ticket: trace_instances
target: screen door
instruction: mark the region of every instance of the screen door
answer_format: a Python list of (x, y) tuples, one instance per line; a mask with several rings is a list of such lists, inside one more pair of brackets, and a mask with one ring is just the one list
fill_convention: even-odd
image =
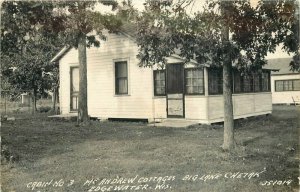
[(184, 118), (184, 69), (183, 64), (179, 63), (181, 64), (169, 64), (166, 66), (167, 74), (167, 117)]

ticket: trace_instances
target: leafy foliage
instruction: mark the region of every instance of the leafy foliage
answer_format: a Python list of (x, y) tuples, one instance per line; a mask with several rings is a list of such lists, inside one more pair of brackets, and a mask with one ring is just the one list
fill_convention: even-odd
[[(187, 62), (195, 58), (199, 64), (203, 63), (223, 68), (223, 93), (224, 115), (224, 141), (222, 146), (224, 150), (230, 150), (234, 148), (234, 131), (232, 93), (232, 88), (231, 73), (233, 64), (244, 73), (251, 71), (260, 71), (262, 66), (266, 64), (265, 58), (268, 52), (274, 52), (277, 46), (282, 43), (285, 50), (290, 53), (292, 52), (299, 55), (299, 16), (299, 12), (296, 0), (260, 1), (256, 7), (252, 7), (249, 1), (240, 0), (228, 1), (216, 0), (208, 2), (204, 8), (204, 11), (196, 13), (192, 16), (187, 13), (184, 3), (189, 4), (191, 0), (179, 0), (175, 2), (163, 1), (146, 1), (145, 10), (139, 18), (138, 21), (139, 30), (138, 31), (137, 42), (139, 46), (139, 53), (137, 57), (141, 60), (140, 65), (145, 67), (157, 65), (163, 68), (167, 61), (166, 58), (176, 53)], [(294, 62), (290, 64), (294, 69), (298, 67), (300, 62)]]
[(300, 54), (299, 53), (295, 55), (294, 54), (293, 59), (290, 63), (291, 69), (292, 71), (296, 71), (300, 72)]
[[(103, 14), (99, 12), (94, 10), (97, 3), (96, 1), (67, 1), (65, 2), (57, 2), (55, 13), (58, 18), (63, 18), (61, 22), (61, 27), (58, 31), (58, 33), (62, 38), (64, 40), (64, 44), (73, 47), (78, 48), (79, 35), (85, 34), (87, 41), (87, 47), (94, 46), (99, 47), (100, 43), (99, 39), (104, 41), (106, 38), (102, 32), (105, 28), (110, 32), (118, 32), (121, 25), (121, 21), (112, 14)], [(117, 5), (115, 1), (105, 1), (103, 0), (99, 2), (107, 5), (111, 5), (114, 9)]]
[[(169, 56), (176, 53), (188, 61), (194, 58), (200, 63), (207, 63), (211, 65), (222, 65), (226, 56), (229, 55), (232, 62), (236, 63), (240, 69), (258, 69), (266, 63), (265, 58), (268, 52), (274, 52), (276, 48), (279, 44), (283, 43), (283, 48), (288, 52), (296, 53), (299, 49), (299, 19), (296, 14), (297, 2), (293, 0), (284, 1), (280, 0), (276, 1), (260, 1), (257, 7), (252, 7), (248, 1), (212, 1), (205, 6), (203, 12), (198, 12), (191, 16), (177, 3), (169, 4), (157, 4), (153, 5), (150, 0), (146, 5), (146, 10), (139, 19), (138, 43), (140, 46), (140, 52), (138, 56), (141, 60), (141, 66), (150, 66), (156, 64), (165, 64), (165, 57)], [(229, 41), (222, 41), (224, 31), (224, 26), (229, 29), (231, 37)], [(225, 7), (225, 13), (221, 15), (220, 10), (221, 5)]]
[(58, 38), (49, 26), (55, 26), (59, 18), (54, 19), (51, 17), (54, 8), (53, 4), (46, 2), (24, 2), (20, 1), (16, 2), (8, 1), (2, 3), (1, 19), (1, 73), (11, 86), (8, 88), (25, 91), (34, 91), (35, 97), (39, 92), (39, 95), (44, 95), (51, 87), (52, 81), (50, 77), (51, 72), (56, 66), (51, 65), (49, 62), (51, 57), (57, 52), (60, 47), (58, 45)]
[[(52, 88), (58, 86), (58, 65), (48, 63), (51, 59), (63, 46), (67, 45), (77, 48), (81, 36), (84, 35), (87, 42), (86, 46), (100, 46), (100, 39), (106, 39), (102, 33), (103, 29), (108, 29), (109, 32), (117, 32), (121, 25), (121, 21), (111, 14), (102, 14), (94, 10), (97, 1), (57, 1), (53, 2), (47, 1), (36, 2), (30, 1), (26, 2), (22, 1), (7, 1), (2, 4), (2, 8), (1, 15), (2, 19), (1, 26), (1, 48), (2, 74), (9, 83), (14, 89), (26, 91), (33, 90), (35, 95), (42, 95)], [(101, 0), (100, 3), (111, 6), (115, 9), (118, 4), (114, 1), (109, 1)]]

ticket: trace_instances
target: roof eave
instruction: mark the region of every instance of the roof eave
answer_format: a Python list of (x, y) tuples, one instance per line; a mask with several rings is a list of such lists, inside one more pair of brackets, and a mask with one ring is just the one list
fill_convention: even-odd
[(264, 70), (268, 70), (276, 72), (279, 72), (280, 70), (281, 69), (277, 69), (267, 68), (263, 68)]
[(52, 63), (57, 61), (61, 59), (61, 57), (65, 55), (67, 51), (68, 52), (71, 48), (70, 46), (66, 46), (62, 48), (50, 61)]

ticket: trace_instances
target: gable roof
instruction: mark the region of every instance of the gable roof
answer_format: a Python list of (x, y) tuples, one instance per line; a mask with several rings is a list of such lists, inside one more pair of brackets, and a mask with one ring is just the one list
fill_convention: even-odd
[(121, 27), (120, 33), (122, 33), (131, 37), (134, 38), (136, 37), (137, 31), (138, 30), (137, 25), (131, 22), (124, 22)]
[[(137, 31), (137, 25), (132, 23), (126, 22), (123, 24), (122, 25), (119, 33), (124, 35), (130, 38), (136, 39), (135, 38)], [(72, 47), (68, 46), (66, 46), (62, 48), (50, 61), (52, 64), (52, 62), (56, 62), (62, 58)]]
[(294, 72), (291, 70), (290, 63), (292, 60), (292, 58), (278, 58), (274, 59), (268, 59), (267, 63), (268, 64), (263, 67), (272, 70), (272, 75), (278, 75), (291, 74), (295, 74), (299, 72)]

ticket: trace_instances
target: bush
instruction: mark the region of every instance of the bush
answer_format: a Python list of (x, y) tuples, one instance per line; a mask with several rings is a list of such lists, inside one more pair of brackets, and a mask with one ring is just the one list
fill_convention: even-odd
[(38, 111), (41, 113), (46, 113), (50, 111), (51, 109), (51, 107), (47, 106), (42, 106), (40, 107), (39, 107)]
[(7, 141), (2, 138), (4, 137), (0, 137), (1, 153), (1, 164), (14, 163), (12, 162), (18, 161), (19, 157), (18, 155), (12, 153), (8, 146), (8, 142)]

